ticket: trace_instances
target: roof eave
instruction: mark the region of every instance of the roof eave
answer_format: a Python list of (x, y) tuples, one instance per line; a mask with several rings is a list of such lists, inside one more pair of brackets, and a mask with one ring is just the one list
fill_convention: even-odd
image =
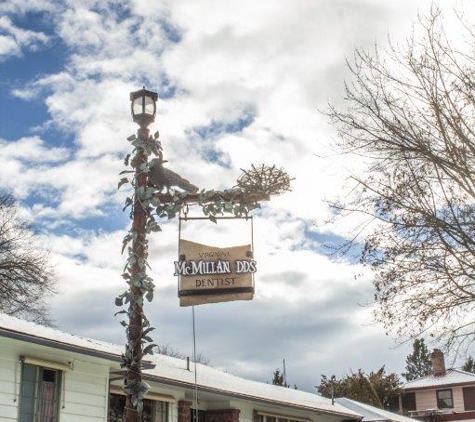
[(470, 381), (459, 383), (455, 383), (441, 384), (430, 386), (415, 387), (411, 387), (403, 386), (402, 389), (407, 392), (408, 391), (415, 391), (420, 390), (435, 389), (451, 387), (465, 386), (470, 385), (475, 385), (475, 379), (474, 381)]
[[(362, 420), (362, 416), (357, 414), (340, 412), (307, 406), (275, 400), (267, 399), (247, 394), (230, 391), (217, 388), (198, 385), (197, 389), (203, 392), (216, 393), (231, 397), (255, 401), (263, 403), (279, 405), (284, 405), (287, 407), (302, 410), (317, 412), (317, 414), (324, 414), (334, 416), (339, 416), (346, 419)], [(164, 384), (195, 389), (195, 384), (193, 383), (172, 379), (155, 375), (144, 373), (143, 376), (147, 380), (159, 382)]]
[(26, 342), (48, 347), (56, 348), (62, 350), (76, 353), (98, 358), (100, 358), (116, 362), (121, 362), (121, 355), (83, 347), (61, 342), (56, 340), (48, 339), (17, 331), (0, 328), (0, 336)]

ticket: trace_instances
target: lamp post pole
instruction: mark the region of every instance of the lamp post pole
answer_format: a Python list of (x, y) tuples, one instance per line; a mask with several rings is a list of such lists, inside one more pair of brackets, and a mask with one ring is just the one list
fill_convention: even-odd
[[(133, 231), (138, 235), (133, 239), (132, 248), (137, 259), (137, 262), (131, 265), (130, 272), (132, 280), (138, 275), (141, 270), (138, 261), (141, 259), (146, 260), (147, 251), (144, 246), (146, 237), (145, 235), (146, 213), (139, 201), (138, 192), (140, 188), (146, 187), (148, 175), (140, 170), (142, 164), (147, 164), (147, 157), (140, 148), (135, 156), (135, 178), (136, 182), (135, 191), (135, 202), (133, 205), (133, 221), (132, 225)], [(132, 347), (131, 351), (133, 356), (142, 356), (142, 344), (141, 340), (143, 331), (143, 294), (141, 289), (131, 283), (130, 288), (133, 297), (140, 297), (142, 300), (138, 300), (130, 301), (129, 308), (129, 330), (128, 334), (130, 338)], [(142, 382), (142, 376), (141, 359), (138, 359), (127, 368), (127, 374), (126, 385), (136, 385)], [(134, 406), (132, 394), (128, 393), (126, 397), (125, 422), (139, 422), (141, 419), (141, 413), (136, 404)], [(148, 139), (149, 135), (149, 130), (145, 127), (141, 127), (138, 131), (138, 138), (144, 141)], [(142, 271), (147, 271), (144, 267)]]
[[(148, 181), (148, 172), (144, 170), (148, 161), (148, 156), (145, 152), (143, 147), (136, 147), (136, 153), (132, 161), (132, 165), (135, 169), (134, 197), (132, 223), (132, 249), (128, 256), (133, 258), (129, 263), (129, 296), (127, 340), (125, 359), (126, 372), (125, 381), (126, 402), (125, 409), (125, 422), (141, 422), (142, 407), (141, 400), (136, 400), (143, 390), (142, 377), (143, 337), (145, 316), (143, 310), (144, 292), (135, 281), (146, 279), (146, 263), (148, 252), (146, 237), (147, 211), (141, 201), (141, 193), (146, 189)], [(144, 89), (131, 93), (132, 109), (132, 119), (140, 125), (137, 135), (139, 143), (146, 144), (150, 139), (148, 125), (154, 121), (156, 106), (157, 94)]]
[[(147, 163), (147, 158), (141, 149), (136, 156), (136, 163), (135, 178), (136, 182), (135, 191), (135, 202), (133, 205), (133, 221), (132, 225), (133, 231), (138, 235), (133, 239), (132, 248), (137, 259), (137, 262), (131, 265), (130, 272), (131, 278), (134, 279), (141, 270), (138, 263), (139, 259), (146, 259), (147, 252), (144, 246), (145, 236), (146, 212), (140, 204), (137, 193), (138, 189), (147, 185), (147, 173), (140, 172), (141, 164)], [(129, 310), (129, 330), (128, 334), (131, 340), (132, 349), (131, 351), (133, 356), (142, 356), (142, 344), (141, 340), (143, 328), (143, 294), (139, 288), (131, 283), (130, 288), (133, 297), (140, 297), (142, 300), (138, 300), (130, 301)], [(127, 378), (126, 385), (135, 385), (142, 382), (141, 359), (138, 359), (127, 368)], [(132, 394), (128, 393), (126, 397), (126, 403), (125, 420), (128, 422), (139, 422), (141, 418), (137, 405), (133, 403)], [(141, 128), (137, 131), (139, 139), (146, 140), (149, 133), (148, 128)]]

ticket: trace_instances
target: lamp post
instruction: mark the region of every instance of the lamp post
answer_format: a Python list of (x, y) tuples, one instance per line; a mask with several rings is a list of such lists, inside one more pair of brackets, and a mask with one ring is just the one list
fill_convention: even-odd
[[(135, 284), (134, 280), (146, 278), (146, 267), (145, 262), (148, 256), (146, 237), (147, 212), (142, 205), (140, 199), (140, 192), (147, 188), (148, 174), (143, 168), (148, 162), (148, 157), (143, 148), (138, 148), (132, 164), (135, 169), (135, 177), (132, 230), (133, 236), (131, 253), (133, 257), (128, 268), (130, 276), (129, 289), (129, 296), (130, 300), (128, 309), (129, 321), (127, 333), (128, 339), (125, 358), (126, 373), (125, 384), (126, 399), (125, 422), (141, 422), (141, 401), (137, 401), (137, 393), (142, 387), (142, 367), (143, 345), (142, 341), (145, 318), (143, 312), (143, 290)], [(138, 141), (149, 142), (149, 132), (148, 125), (155, 121), (157, 93), (149, 91), (144, 89), (130, 93), (132, 119), (140, 126), (137, 133)]]

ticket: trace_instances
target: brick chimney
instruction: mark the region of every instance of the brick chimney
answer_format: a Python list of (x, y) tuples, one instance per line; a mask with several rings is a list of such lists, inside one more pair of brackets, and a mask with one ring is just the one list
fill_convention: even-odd
[(432, 354), (431, 352), (432, 369), (434, 377), (435, 376), (441, 376), (445, 375), (446, 371), (445, 366), (444, 356), (443, 352), (439, 349), (433, 349)]

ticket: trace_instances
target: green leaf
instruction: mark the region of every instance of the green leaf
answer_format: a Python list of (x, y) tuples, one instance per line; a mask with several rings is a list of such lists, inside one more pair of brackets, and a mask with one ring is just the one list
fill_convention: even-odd
[(150, 303), (153, 299), (153, 291), (148, 291), (146, 294), (146, 298)]
[(211, 215), (209, 215), (209, 220), (212, 221), (212, 222), (217, 224), (217, 220), (215, 216)]
[(143, 353), (144, 355), (149, 354), (153, 354), (153, 348), (158, 346), (155, 344), (151, 344), (147, 345), (143, 350)]
[(146, 335), (150, 332), (156, 329), (153, 327), (148, 327), (150, 328), (146, 328), (143, 332), (144, 337)]
[(125, 201), (125, 205), (123, 209), (124, 212), (125, 210), (125, 209), (133, 203), (132, 199), (129, 197), (127, 197)]

